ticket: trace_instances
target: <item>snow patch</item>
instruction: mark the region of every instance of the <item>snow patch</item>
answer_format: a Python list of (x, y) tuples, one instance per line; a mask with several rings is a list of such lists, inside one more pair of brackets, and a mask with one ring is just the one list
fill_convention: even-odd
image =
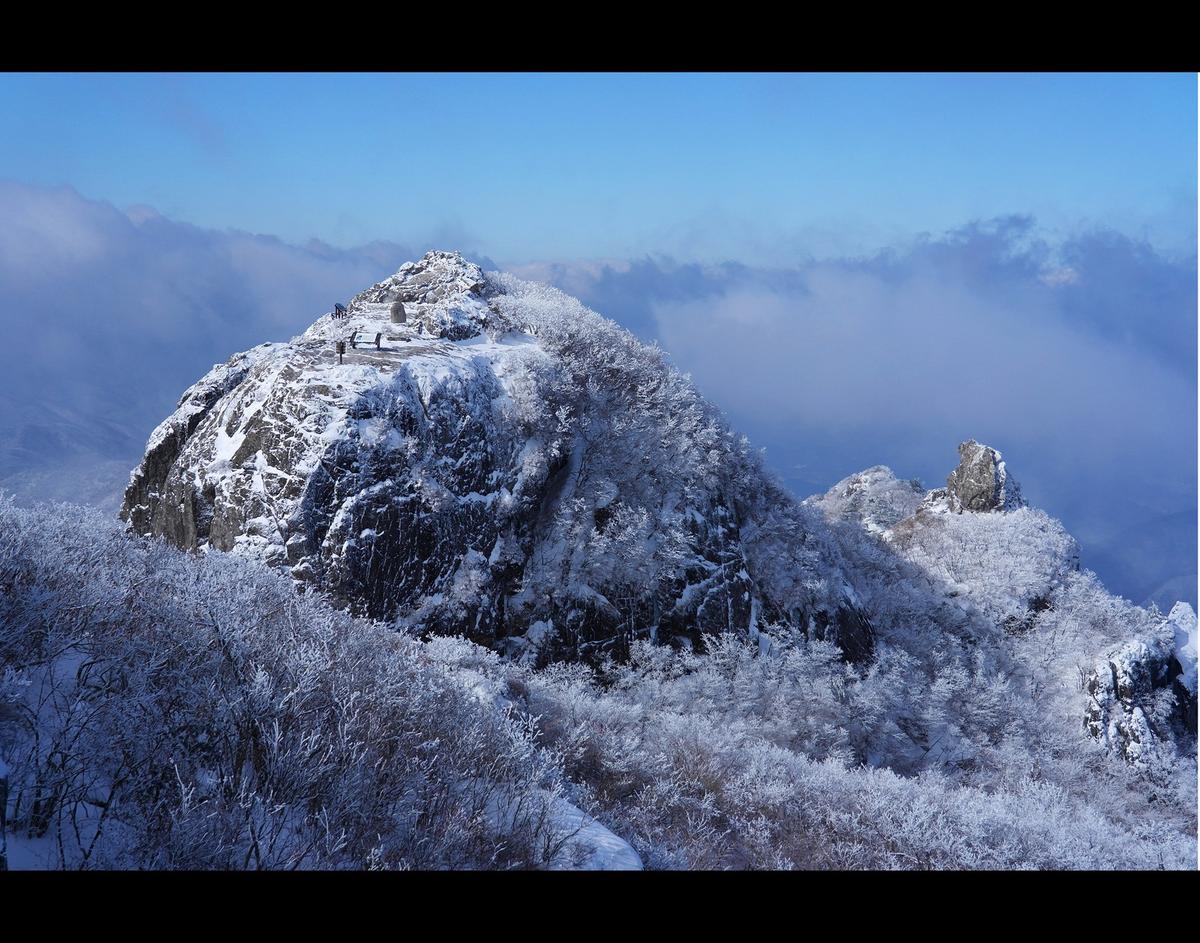
[(1197, 691), (1197, 614), (1187, 602), (1177, 602), (1171, 610), (1167, 620), (1174, 632), (1175, 656), (1183, 669), (1178, 679), (1194, 695)]

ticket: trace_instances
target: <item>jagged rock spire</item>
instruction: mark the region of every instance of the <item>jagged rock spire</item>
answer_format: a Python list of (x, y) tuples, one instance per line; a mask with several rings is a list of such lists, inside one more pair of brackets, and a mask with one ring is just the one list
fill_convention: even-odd
[(951, 509), (956, 512), (975, 511), (1013, 510), (1025, 506), (1018, 483), (1009, 474), (999, 451), (971, 439), (959, 444), (960, 464), (947, 478), (947, 496)]

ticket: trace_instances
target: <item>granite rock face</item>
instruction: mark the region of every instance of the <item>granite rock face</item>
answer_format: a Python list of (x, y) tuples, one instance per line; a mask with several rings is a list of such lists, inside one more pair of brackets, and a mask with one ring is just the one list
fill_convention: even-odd
[(964, 511), (981, 512), (1016, 509), (1025, 506), (1018, 483), (1008, 473), (1000, 452), (973, 439), (959, 444), (960, 464), (947, 478), (946, 494), (951, 510), (960, 513)]
[[(228, 551), (255, 557), (361, 613), (434, 633), (461, 634), (517, 657), (538, 660), (622, 656), (637, 637), (702, 647), (706, 632), (751, 632), (759, 619), (786, 620), (841, 645), (848, 659), (869, 660), (874, 648), (870, 620), (853, 602), (834, 546), (822, 538), (819, 516), (804, 517), (795, 502), (750, 465), (698, 394), (628, 335), (591, 313), (552, 321), (553, 344), (527, 332), (522, 311), (545, 309), (545, 298), (535, 290), (521, 308), (512, 282), (490, 277), (456, 253), (434, 252), (351, 299), (345, 319), (323, 317), (290, 343), (261, 346), (217, 367), (185, 394), (178, 410), (157, 429), (129, 486), (122, 515), (133, 531), (160, 536), (185, 549)], [(341, 364), (334, 345), (355, 332), (382, 336), (381, 347), (347, 348)], [(793, 551), (797, 562), (784, 581), (771, 572), (777, 561)], [(621, 369), (643, 357), (638, 387), (622, 380)], [(393, 323), (391, 305), (403, 302), (408, 322)], [(629, 346), (619, 357), (594, 338)], [(588, 365), (612, 363), (610, 376)]]
[(125, 494), (121, 515), (135, 531), (169, 537), (177, 545), (194, 547), (196, 543), (195, 509), (185, 495), (167, 493), (167, 482), (173, 467), (187, 442), (218, 401), (244, 380), (251, 367), (269, 352), (273, 345), (266, 344), (247, 352), (236, 354), (224, 365), (218, 365), (183, 394), (174, 413), (157, 427), (148, 441), (144, 458), (132, 475)]
[(1154, 634), (1137, 638), (1115, 649), (1087, 675), (1084, 686), (1088, 698), (1084, 722), (1087, 733), (1134, 766), (1152, 767), (1175, 753), (1175, 744), (1194, 742), (1196, 727), (1196, 700), (1176, 651), (1172, 617), (1168, 617)]

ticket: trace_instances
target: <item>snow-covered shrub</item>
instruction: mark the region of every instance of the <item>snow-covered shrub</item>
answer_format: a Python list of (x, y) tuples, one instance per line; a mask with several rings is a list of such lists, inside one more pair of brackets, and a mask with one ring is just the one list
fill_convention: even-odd
[[(623, 663), (530, 665), (454, 637), (419, 640), (335, 610), (256, 563), (226, 554), (185, 555), (154, 541), (132, 538), (86, 509), (45, 507), (26, 512), (0, 501), (0, 757), (10, 768), (10, 855), (35, 853), (63, 867), (289, 868), (296, 867), (560, 867), (573, 836), (561, 827), (561, 809), (580, 807), (631, 843), (648, 866), (662, 868), (1186, 868), (1195, 866), (1195, 762), (1181, 756), (1154, 770), (1133, 769), (1085, 734), (1080, 673), (1108, 645), (1154, 618), (1106, 594), (1086, 571), (1067, 571), (1025, 633), (1009, 634), (978, 606), (914, 576), (915, 565), (860, 531), (829, 531), (852, 566), (856, 592), (880, 620), (881, 646), (870, 664), (849, 665), (834, 646), (785, 624), (759, 623), (755, 641), (727, 634), (707, 637), (703, 654), (639, 641)], [(638, 530), (634, 515), (616, 533)]]
[(316, 867), (525, 867), (546, 865), (563, 839), (549, 824), (560, 777), (553, 757), (535, 746), (528, 723), (478, 701), (457, 678), (424, 657), (421, 643), (338, 612), (312, 596), (298, 595), (279, 574), (231, 555), (186, 556), (155, 541), (130, 539), (86, 509), (44, 507), (24, 512), (3, 501), (0, 506), (0, 657), (5, 673), (5, 697), (18, 708), (5, 714), (2, 746), (10, 773), (10, 831), (44, 849), (61, 867), (279, 868)]
[(1186, 760), (1168, 784), (1148, 788), (1145, 778), (1087, 740), (1079, 726), (1043, 725), (1026, 693), (1006, 677), (952, 661), (927, 676), (913, 656), (887, 649), (869, 670), (852, 669), (829, 644), (771, 634), (767, 628), (763, 643), (751, 646), (731, 637), (712, 638), (705, 656), (637, 643), (628, 662), (597, 672), (580, 665), (559, 665), (538, 671), (497, 658), (478, 659), (465, 641), (441, 640), (432, 654), (451, 666), (473, 665), (506, 700), (537, 718), (539, 738), (562, 755), (567, 778), (585, 787), (595, 815), (630, 840), (650, 866), (672, 868), (1187, 868), (1195, 864), (1195, 791)]
[[(574, 432), (574, 451), (569, 457), (554, 541), (525, 576), (529, 594), (557, 589), (586, 603), (627, 611), (614, 600), (598, 599), (598, 589), (634, 594), (671, 583), (689, 562), (688, 539), (682, 509), (700, 493), (718, 487), (736, 449), (735, 439), (717, 411), (702, 398), (687, 378), (672, 368), (659, 348), (642, 344), (632, 334), (551, 287), (522, 281), (499, 272), (488, 276), (503, 292), (491, 300), (507, 323), (538, 338), (556, 367), (539, 366), (538, 397), (544, 417), (553, 417), (561, 433)], [(518, 416), (536, 410), (538, 405), (522, 395), (515, 404)], [(667, 504), (663, 502), (664, 483), (669, 483)]]
[(1058, 521), (1038, 509), (1024, 508), (1007, 513), (956, 514), (922, 512), (900, 524), (894, 545), (927, 573), (968, 598), (997, 621), (1024, 618), (1030, 605), (1046, 599), (1079, 564), (1079, 547)]

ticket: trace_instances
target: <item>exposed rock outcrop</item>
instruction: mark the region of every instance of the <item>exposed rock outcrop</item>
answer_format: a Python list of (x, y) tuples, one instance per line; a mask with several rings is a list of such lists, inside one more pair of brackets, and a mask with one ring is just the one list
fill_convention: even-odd
[[(489, 315), (485, 300), (491, 292), (484, 274), (479, 266), (464, 259), (459, 253), (431, 251), (418, 261), (405, 263), (394, 275), (354, 296), (347, 307), (351, 317), (373, 312), (374, 305), (387, 304), (392, 323), (414, 325), (419, 332), (454, 341), (476, 336), (483, 330)], [(400, 303), (404, 318), (397, 320), (394, 305)]]
[[(185, 395), (179, 410), (158, 429), (127, 493), (123, 515), (135, 532), (159, 535), (184, 548), (222, 550), (254, 556), (372, 617), (397, 620), (426, 632), (457, 634), (533, 659), (621, 657), (635, 637), (702, 644), (706, 632), (751, 632), (756, 619), (784, 620), (841, 646), (847, 657), (864, 661), (874, 651), (870, 621), (852, 599), (833, 544), (820, 537), (820, 516), (805, 517), (792, 499), (774, 486), (709, 405), (653, 351), (585, 308), (564, 318), (559, 306), (578, 302), (488, 275), (455, 253), (431, 253), (350, 300), (346, 319), (322, 318), (290, 343), (264, 346), (216, 368)], [(355, 332), (382, 336), (381, 348), (348, 349), (340, 365), (334, 343)], [(393, 323), (391, 305), (404, 303), (407, 323)], [(783, 579), (773, 571), (784, 558), (796, 560)]]
[(1152, 767), (1175, 753), (1176, 745), (1194, 741), (1196, 726), (1196, 703), (1194, 693), (1183, 683), (1184, 673), (1176, 654), (1173, 622), (1168, 617), (1154, 634), (1137, 638), (1111, 651), (1103, 662), (1086, 675), (1084, 686), (1088, 698), (1084, 723), (1088, 733), (1136, 767)]
[(244, 380), (251, 367), (269, 353), (274, 344), (263, 344), (253, 350), (236, 354), (225, 364), (214, 366), (210, 372), (183, 394), (174, 413), (161, 423), (150, 436), (142, 463), (133, 472), (125, 493), (121, 515), (135, 531), (171, 537), (173, 543), (183, 546), (196, 546), (195, 510), (185, 496), (177, 495), (173, 502), (166, 492), (167, 479), (185, 444), (215, 404), (227, 393)]
[(931, 500), (945, 500), (952, 511), (959, 513), (966, 511), (981, 512), (1014, 510), (1025, 506), (1018, 483), (1009, 474), (999, 451), (970, 439), (960, 444), (958, 448), (961, 463), (948, 475), (946, 488), (931, 492)]

